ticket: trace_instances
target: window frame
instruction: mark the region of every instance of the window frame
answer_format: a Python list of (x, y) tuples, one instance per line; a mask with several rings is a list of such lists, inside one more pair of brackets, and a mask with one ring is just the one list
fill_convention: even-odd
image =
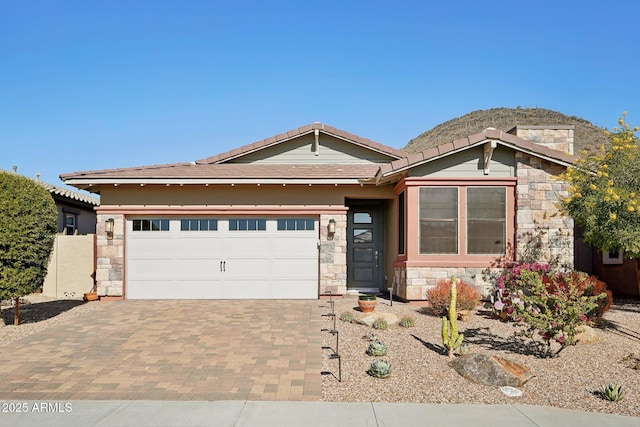
[[(407, 177), (394, 186), (396, 197), (401, 191), (406, 191), (406, 254), (402, 255), (398, 254), (396, 261), (404, 266), (441, 268), (446, 267), (484, 268), (493, 266), (500, 267), (515, 259), (516, 213), (516, 197), (517, 177), (481, 178), (433, 177)], [(506, 227), (506, 254), (501, 256), (497, 255), (466, 255), (466, 246), (457, 255), (420, 254), (419, 228), (420, 220), (419, 215), (420, 187), (431, 187), (470, 187), (474, 186), (493, 187), (506, 187), (506, 204), (507, 208)], [(459, 221), (460, 224), (466, 224), (466, 202), (463, 198), (459, 207), (460, 215), (464, 217), (464, 222)], [(466, 225), (459, 232), (459, 242), (466, 245)]]

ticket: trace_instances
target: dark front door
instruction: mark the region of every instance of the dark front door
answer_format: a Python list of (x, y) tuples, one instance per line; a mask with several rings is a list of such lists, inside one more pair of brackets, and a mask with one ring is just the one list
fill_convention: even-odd
[(347, 286), (348, 290), (375, 292), (382, 289), (383, 285), (382, 222), (382, 204), (374, 202), (365, 203), (359, 202), (349, 204), (347, 231)]

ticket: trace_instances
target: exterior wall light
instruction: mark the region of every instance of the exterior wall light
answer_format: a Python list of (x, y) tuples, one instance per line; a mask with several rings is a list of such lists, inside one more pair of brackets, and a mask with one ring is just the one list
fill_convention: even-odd
[(105, 221), (105, 230), (108, 241), (113, 239), (114, 225), (114, 218), (110, 218)]
[(336, 223), (334, 219), (330, 219), (327, 226), (328, 234), (331, 235), (335, 234), (336, 230)]

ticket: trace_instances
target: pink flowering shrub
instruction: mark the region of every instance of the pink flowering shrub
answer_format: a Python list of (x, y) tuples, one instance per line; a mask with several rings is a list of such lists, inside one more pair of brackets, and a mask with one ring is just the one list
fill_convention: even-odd
[[(498, 278), (493, 299), (494, 310), (502, 319), (512, 321), (521, 328), (515, 335), (541, 341), (540, 349), (543, 357), (556, 356), (565, 348), (576, 343), (576, 327), (589, 323), (600, 318), (609, 304), (610, 293), (601, 287), (605, 284), (580, 272), (558, 273), (552, 272), (548, 264), (531, 263), (518, 265), (509, 269)], [(553, 341), (561, 347), (554, 353), (552, 349)]]

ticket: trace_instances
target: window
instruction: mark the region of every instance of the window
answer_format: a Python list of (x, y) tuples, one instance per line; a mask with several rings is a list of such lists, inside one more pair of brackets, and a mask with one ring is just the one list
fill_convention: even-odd
[(506, 250), (506, 189), (502, 187), (467, 187), (467, 254), (504, 254)]
[(277, 220), (277, 231), (311, 231), (315, 229), (315, 223), (314, 219), (310, 218), (281, 218)]
[(77, 215), (73, 213), (65, 213), (64, 216), (64, 228), (65, 234), (70, 235), (71, 235), (75, 234), (77, 227), (76, 228), (77, 219)]
[(468, 185), (456, 187), (421, 187), (419, 194), (419, 246), (420, 254), (429, 255), (506, 255), (508, 230), (507, 215), (507, 186), (482, 186)]
[(427, 254), (458, 254), (458, 188), (454, 187), (422, 187), (420, 191), (420, 253)]
[(266, 231), (266, 219), (260, 219), (248, 218), (246, 219), (229, 219), (229, 231)]
[(181, 219), (181, 231), (216, 231), (218, 228), (217, 219)]
[(399, 194), (398, 199), (398, 254), (405, 254), (405, 236), (406, 232), (405, 213), (406, 206), (405, 205), (405, 193), (404, 191)]
[(169, 231), (169, 219), (133, 219), (133, 231)]

